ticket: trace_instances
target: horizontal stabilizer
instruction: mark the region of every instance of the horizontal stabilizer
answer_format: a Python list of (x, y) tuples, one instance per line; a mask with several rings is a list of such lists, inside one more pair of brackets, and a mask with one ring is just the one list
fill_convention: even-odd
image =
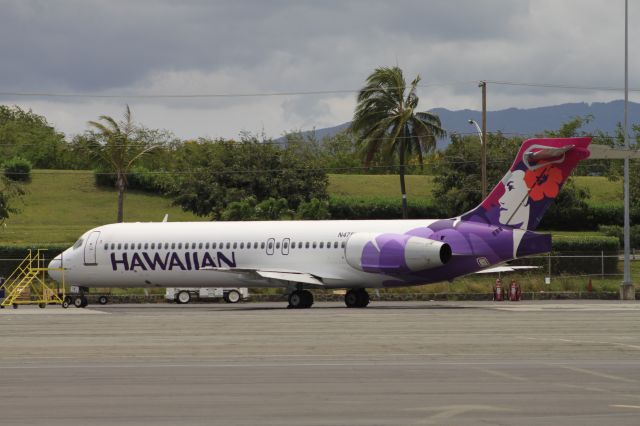
[(511, 266), (506, 265), (502, 266), (499, 266), (481, 270), (475, 273), (478, 274), (495, 273), (514, 272), (520, 270), (525, 270), (538, 269), (538, 266)]

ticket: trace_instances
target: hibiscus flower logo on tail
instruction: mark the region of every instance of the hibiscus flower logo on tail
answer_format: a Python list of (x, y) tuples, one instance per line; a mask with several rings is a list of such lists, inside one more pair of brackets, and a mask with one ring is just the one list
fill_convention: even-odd
[(564, 179), (563, 172), (557, 167), (551, 166), (547, 166), (536, 169), (530, 169), (525, 172), (524, 180), (529, 190), (529, 196), (534, 201), (539, 201), (546, 197), (552, 199), (556, 198)]

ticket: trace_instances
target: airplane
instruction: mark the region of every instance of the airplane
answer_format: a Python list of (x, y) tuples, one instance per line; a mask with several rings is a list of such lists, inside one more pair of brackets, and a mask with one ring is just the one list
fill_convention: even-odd
[(304, 309), (313, 306), (313, 295), (308, 289), (347, 289), (343, 302), (350, 308), (364, 308), (371, 302), (367, 289), (422, 285), (450, 280), (471, 273), (486, 272), (516, 258), (551, 251), (551, 236), (534, 232), (545, 212), (579, 161), (589, 158), (590, 138), (575, 138), (537, 138), (524, 141), (510, 169), (479, 206), (457, 217), (444, 219), (210, 222), (166, 222), (134, 223), (119, 223), (100, 226), (84, 233), (74, 245), (55, 257), (49, 264), (51, 278), (77, 287), (80, 291), (66, 302), (77, 307), (86, 307), (89, 288), (176, 287), (214, 287), (285, 288), (288, 292), (289, 308)]

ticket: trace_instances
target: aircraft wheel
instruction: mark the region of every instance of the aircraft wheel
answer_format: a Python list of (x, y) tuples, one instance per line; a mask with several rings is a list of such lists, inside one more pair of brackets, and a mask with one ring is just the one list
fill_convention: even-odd
[(84, 307), (83, 304), (83, 300), (82, 296), (76, 296), (73, 300), (73, 304), (76, 308), (80, 308)]
[(369, 303), (370, 299), (369, 295), (367, 291), (363, 289), (352, 289), (347, 291), (345, 295), (345, 303), (348, 308), (362, 308), (366, 307)]
[(104, 305), (106, 305), (108, 302), (108, 297), (104, 295), (103, 295), (98, 298), (98, 300), (99, 304)]
[(225, 301), (228, 303), (237, 303), (241, 300), (241, 296), (239, 292), (235, 290), (230, 290), (226, 295)]
[(176, 299), (177, 303), (183, 304), (187, 304), (190, 302), (191, 298), (191, 296), (189, 292), (187, 291), (180, 291), (177, 296)]
[(304, 308), (309, 308), (313, 305), (314, 301), (313, 295), (310, 291), (306, 290), (302, 290), (303, 297), (304, 301)]
[(306, 290), (297, 290), (292, 292), (289, 296), (289, 308), (298, 309), (310, 308), (313, 303), (313, 294)]

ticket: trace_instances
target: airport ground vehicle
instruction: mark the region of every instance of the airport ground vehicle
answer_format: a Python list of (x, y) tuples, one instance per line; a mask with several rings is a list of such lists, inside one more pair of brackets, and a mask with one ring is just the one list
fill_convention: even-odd
[(216, 288), (167, 288), (165, 294), (165, 299), (181, 304), (189, 303), (193, 297), (197, 297), (199, 299), (204, 299), (223, 298), (226, 303), (236, 303), (249, 298), (248, 288), (226, 288), (218, 287)]

